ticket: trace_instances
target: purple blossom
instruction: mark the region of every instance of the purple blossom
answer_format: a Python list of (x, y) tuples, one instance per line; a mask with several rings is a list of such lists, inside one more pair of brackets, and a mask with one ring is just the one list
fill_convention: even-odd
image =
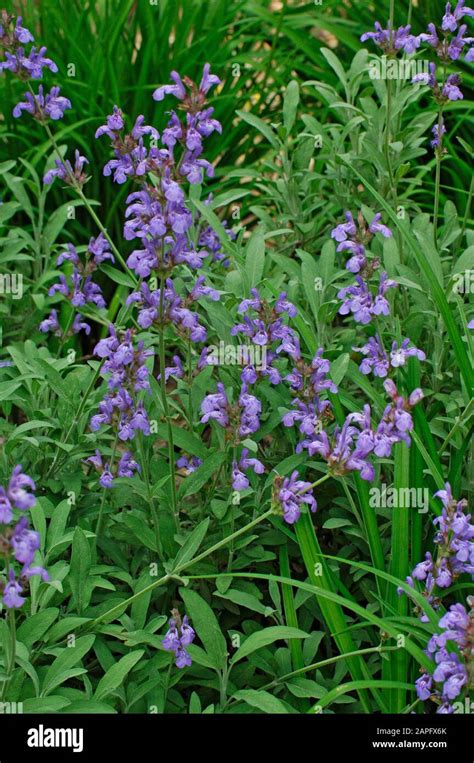
[(176, 466), (180, 469), (184, 469), (188, 475), (196, 471), (202, 463), (202, 459), (198, 457), (194, 456), (189, 457), (183, 454), (176, 462)]
[(102, 231), (96, 238), (91, 238), (89, 242), (87, 250), (88, 254), (92, 255), (95, 266), (98, 265), (109, 259), (113, 264), (115, 261), (114, 257), (110, 251), (110, 246), (109, 242)]
[(43, 86), (40, 84), (38, 95), (34, 96), (29, 92), (24, 93), (25, 101), (20, 102), (13, 108), (13, 116), (17, 118), (21, 116), (24, 110), (40, 121), (43, 121), (45, 117), (54, 120), (58, 120), (62, 118), (66, 110), (71, 108), (71, 102), (66, 98), (59, 95), (60, 91), (59, 87), (53, 87), (49, 93), (44, 97), (43, 92)]
[(397, 287), (396, 282), (388, 277), (387, 273), (381, 273), (379, 285), (375, 298), (369, 290), (367, 285), (361, 276), (356, 275), (356, 284), (351, 286), (345, 287), (338, 292), (338, 297), (344, 301), (338, 312), (342, 315), (347, 315), (352, 312), (355, 321), (364, 325), (370, 323), (374, 316), (383, 315), (388, 315), (390, 311), (390, 307), (385, 295), (388, 289)]
[(252, 457), (248, 459), (248, 448), (243, 448), (239, 462), (234, 460), (232, 464), (232, 486), (234, 490), (240, 491), (249, 487), (249, 481), (244, 472), (249, 469), (251, 469), (257, 474), (264, 474), (265, 468), (261, 461)]
[(172, 610), (172, 617), (169, 621), (169, 628), (162, 641), (163, 648), (168, 651), (172, 651), (175, 655), (175, 664), (180, 670), (186, 666), (191, 666), (192, 662), (191, 658), (185, 647), (190, 645), (194, 641), (195, 633), (193, 629), (189, 624), (186, 614), (182, 620), (177, 610)]
[(386, 53), (393, 53), (402, 50), (408, 54), (414, 53), (420, 44), (419, 38), (409, 33), (411, 29), (410, 25), (402, 26), (397, 29), (392, 31), (390, 25), (384, 30), (379, 22), (375, 22), (375, 32), (367, 32), (362, 35), (360, 39), (364, 42), (370, 39)]
[(390, 366), (390, 361), (388, 356), (384, 349), (382, 342), (378, 334), (374, 337), (370, 337), (365, 345), (360, 348), (353, 347), (353, 350), (360, 353), (365, 356), (359, 367), (361, 373), (368, 376), (372, 371), (375, 377), (384, 378), (387, 376)]
[(434, 137), (430, 144), (433, 148), (441, 148), (442, 144), (442, 138), (446, 132), (446, 128), (443, 119), (441, 125), (435, 124), (432, 129), (432, 134), (433, 132)]
[(48, 171), (43, 178), (43, 182), (47, 185), (51, 184), (55, 178), (58, 178), (68, 185), (77, 185), (81, 188), (88, 179), (84, 171), (84, 165), (89, 163), (85, 157), (81, 156), (76, 148), (75, 155), (75, 164), (73, 169), (69, 160), (63, 161), (55, 159), (56, 168)]
[(446, 32), (448, 31), (452, 32), (456, 31), (459, 20), (466, 15), (472, 17), (474, 16), (474, 12), (471, 8), (465, 7), (464, 0), (459, 0), (456, 5), (453, 11), (452, 10), (450, 1), (446, 4), (445, 13), (442, 20), (442, 30)]
[(42, 333), (46, 333), (51, 332), (58, 336), (61, 334), (61, 330), (58, 319), (57, 312), (54, 308), (48, 317), (39, 324), (39, 328)]
[(3, 603), (8, 609), (21, 608), (25, 601), (25, 597), (21, 596), (22, 592), (22, 587), (15, 578), (14, 570), (10, 568), (8, 581), (5, 585), (3, 591)]
[(117, 477), (133, 477), (134, 472), (140, 472), (141, 470), (140, 466), (133, 456), (129, 451), (125, 451), (121, 457), (118, 463), (117, 468)]
[(290, 477), (283, 478), (276, 476), (274, 486), (273, 505), (276, 513), (282, 514), (284, 519), (288, 524), (292, 524), (296, 523), (301, 515), (302, 505), (307, 505), (313, 514), (317, 509), (317, 504), (311, 490), (311, 483), (299, 479), (298, 471), (294, 470)]
[[(49, 580), (49, 576), (45, 569), (38, 565), (33, 566), (34, 558), (40, 547), (40, 537), (39, 533), (30, 529), (28, 517), (24, 513), (18, 520), (14, 518), (14, 510), (25, 512), (32, 508), (36, 501), (34, 494), (35, 484), (31, 477), (24, 473), (21, 466), (17, 465), (13, 470), (7, 488), (0, 486), (0, 532), (2, 544), (2, 554), (6, 559), (6, 566), (9, 571), (7, 582), (0, 584), (3, 604), (8, 608), (20, 608), (25, 600), (23, 593), (23, 581), (27, 581), (31, 576), (38, 575), (45, 581)], [(15, 569), (16, 563), (22, 565), (18, 573)], [(11, 526), (12, 521), (16, 523)]]
[(51, 59), (45, 56), (46, 48), (44, 47), (37, 49), (33, 46), (27, 55), (22, 47), (19, 47), (12, 53), (5, 51), (5, 60), (0, 62), (0, 71), (10, 71), (24, 81), (31, 79), (41, 79), (43, 76), (43, 69), (47, 68), (54, 73), (58, 73), (58, 67)]
[(450, 74), (447, 78), (442, 90), (442, 94), (450, 101), (455, 101), (461, 99), (463, 99), (463, 95), (459, 87), (461, 81), (458, 74)]
[(388, 238), (392, 237), (392, 233), (390, 229), (386, 226), (380, 222), (381, 218), (381, 213), (376, 213), (369, 226), (369, 229), (372, 234), (381, 233), (383, 237)]

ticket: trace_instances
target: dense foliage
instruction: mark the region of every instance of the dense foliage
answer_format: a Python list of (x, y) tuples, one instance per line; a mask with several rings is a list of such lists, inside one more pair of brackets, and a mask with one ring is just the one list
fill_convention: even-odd
[(468, 509), (472, 448), (474, 237), (471, 229), (472, 143), (469, 132), (473, 12), (463, 4), (393, 2), (381, 5), (244, 0), (96, 0), (15, 2), (0, 17), (0, 339), (0, 688), (2, 702), (19, 703), (24, 712), (159, 713), (469, 713), (474, 681), (474, 529)]

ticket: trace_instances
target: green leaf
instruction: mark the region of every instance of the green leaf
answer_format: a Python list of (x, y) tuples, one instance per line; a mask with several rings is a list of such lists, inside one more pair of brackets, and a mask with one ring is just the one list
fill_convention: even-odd
[(76, 527), (73, 538), (71, 563), (69, 579), (71, 588), (78, 614), (81, 615), (89, 603), (92, 589), (89, 575), (91, 564), (91, 554), (88, 541), (84, 533), (80, 527)]
[(44, 678), (41, 696), (46, 696), (54, 689), (70, 677), (68, 672), (89, 652), (95, 640), (95, 635), (88, 635), (76, 639), (74, 645), (64, 648), (60, 654), (48, 669)]
[(236, 112), (238, 116), (248, 124), (255, 128), (263, 135), (273, 148), (278, 148), (278, 141), (274, 132), (270, 126), (259, 117), (254, 114), (253, 113), (241, 110), (237, 110)]
[(239, 699), (265, 713), (274, 714), (288, 714), (288, 710), (284, 704), (277, 698), (268, 692), (261, 690), (246, 689), (237, 691), (233, 696), (233, 699)]
[(199, 468), (184, 479), (178, 491), (178, 497), (181, 498), (194, 494), (200, 490), (214, 475), (219, 466), (225, 461), (226, 455), (220, 452), (216, 452), (203, 461)]
[(127, 675), (139, 661), (145, 652), (144, 650), (138, 650), (127, 654), (123, 657), (109, 669), (100, 681), (94, 695), (94, 701), (100, 701), (115, 691), (123, 682)]
[(214, 612), (203, 598), (193, 590), (181, 588), (180, 591), (185, 606), (186, 612), (190, 618), (192, 626), (195, 630), (201, 641), (206, 651), (207, 655), (212, 662), (214, 669), (219, 670), (223, 669), (226, 663), (227, 655), (227, 645)]
[(178, 553), (173, 563), (173, 568), (186, 564), (196, 553), (205, 537), (209, 526), (210, 519), (208, 517), (199, 523), (188, 537)]
[(59, 608), (47, 608), (27, 618), (20, 626), (17, 631), (17, 640), (21, 642), (29, 648), (42, 638), (56, 619), (59, 613)]
[(291, 80), (285, 92), (283, 107), (283, 119), (287, 134), (291, 132), (295, 121), (299, 100), (299, 86), (297, 80)]
[(237, 651), (230, 660), (231, 664), (234, 664), (253, 652), (278, 640), (297, 639), (303, 639), (308, 638), (309, 634), (297, 628), (285, 626), (273, 626), (256, 632), (250, 635), (243, 644)]
[(257, 287), (260, 282), (263, 275), (265, 260), (265, 242), (263, 232), (260, 228), (252, 233), (248, 242), (245, 253), (245, 266), (249, 281), (250, 287)]

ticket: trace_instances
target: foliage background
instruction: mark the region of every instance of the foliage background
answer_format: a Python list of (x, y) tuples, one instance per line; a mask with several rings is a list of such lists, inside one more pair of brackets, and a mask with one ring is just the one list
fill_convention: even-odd
[[(359, 35), (388, 16), (388, 3), (336, 2), (313, 3), (224, 0), (159, 0), (158, 7), (142, 0), (43, 0), (12, 4), (61, 66), (57, 81), (74, 104), (56, 133), (59, 144), (80, 148), (90, 160), (91, 179), (85, 189), (114, 239), (122, 243), (122, 216), (127, 189), (113, 184), (100, 172), (110, 153), (105, 141), (93, 141), (93, 134), (115, 102), (131, 117), (144, 113), (147, 122), (161, 127), (166, 106), (152, 101), (151, 92), (175, 69), (197, 80), (205, 60), (224, 82), (213, 103), (224, 134), (209, 141), (208, 156), (217, 163), (216, 179), (207, 185), (226, 207), (238, 200), (242, 230), (237, 245), (242, 258), (257, 250), (256, 237), (264, 234), (269, 254), (263, 262), (251, 255), (258, 274), (274, 290), (286, 287), (302, 312), (300, 328), (310, 353), (322, 342), (344, 381), (339, 412), (357, 409), (363, 396), (381, 407), (380, 395), (358, 371), (351, 352), (356, 334), (338, 321), (332, 331), (328, 327), (335, 314), (334, 290), (316, 297), (306, 285), (321, 274), (328, 286), (342, 274), (328, 241), (330, 230), (345, 208), (379, 207), (388, 198), (389, 180), (380, 141), (383, 128), (383, 88), (368, 81)], [(15, 395), (10, 378), (0, 382), (4, 417), (0, 424), (5, 475), (12, 460), (34, 464), (44, 495), (41, 505), (48, 521), (50, 562), (70, 554), (55, 601), (43, 596), (36, 617), (50, 604), (62, 607), (70, 621), (62, 625), (49, 613), (35, 632), (24, 622), (24, 664), (36, 665), (43, 689), (38, 696), (18, 670), (14, 687), (17, 697), (25, 690), (29, 709), (79, 709), (142, 711), (151, 704), (163, 709), (199, 711), (217, 706), (227, 668), (220, 662), (216, 670), (196, 651), (194, 675), (161, 677), (169, 655), (154, 653), (169, 605), (181, 597), (177, 587), (142, 597), (119, 622), (98, 627), (85, 679), (54, 691), (54, 669), (65, 634), (89, 618), (96, 618), (123, 599), (123, 584), (136, 593), (146, 578), (136, 580), (143, 557), (128, 558), (123, 548), (132, 525), (115, 527), (115, 542), (104, 542), (101, 564), (88, 560), (96, 583), (81, 602), (79, 558), (88, 558), (87, 532), (98, 496), (84, 491), (78, 463), (91, 445), (84, 437), (60, 457), (61, 470), (48, 480), (56, 439), (71, 418), (70, 394), (81, 395), (90, 379), (79, 369), (65, 381), (66, 365), (53, 367), (32, 353), (28, 340), (43, 341), (36, 327), (44, 314), (44, 288), (51, 276), (51, 255), (57, 243), (86, 242), (92, 234), (90, 220), (79, 204), (75, 220), (65, 221), (67, 199), (58, 183), (45, 195), (34, 175), (42, 176), (50, 148), (39, 124), (12, 118), (10, 105), (21, 95), (21, 86), (4, 76), (0, 80), (0, 161), (16, 160), (14, 175), (24, 178), (24, 193), (7, 182), (6, 199), (17, 204), (1, 232), (5, 238), (12, 223), (24, 231), (19, 240), (3, 239), (2, 266), (22, 268), (29, 286), (22, 301), (0, 302), (2, 348), (16, 346), (27, 388)], [(375, 521), (362, 485), (354, 481), (348, 494), (333, 482), (318, 499), (317, 541), (306, 518), (294, 535), (277, 527), (260, 533), (254, 550), (242, 546), (237, 568), (257, 570), (267, 578), (228, 587), (225, 578), (215, 586), (203, 576), (222, 573), (222, 558), (201, 564), (195, 588), (212, 607), (201, 611), (191, 591), (180, 590), (208, 654), (219, 654), (223, 644), (213, 642), (216, 611), (221, 631), (253, 633), (256, 618), (311, 632), (303, 647), (295, 635), (287, 649), (267, 645), (233, 670), (231, 711), (307, 712), (321, 696), (338, 713), (375, 708), (408, 711), (414, 698), (407, 686), (394, 689), (376, 683), (384, 680), (414, 683), (427, 633), (396, 598), (392, 575), (401, 580), (432, 544), (432, 524), (419, 514), (406, 526), (393, 527), (390, 511), (380, 510)], [(416, 411), (414, 444), (408, 456), (383, 465), (381, 477), (400, 485), (440, 487), (448, 476), (456, 494), (468, 495), (472, 485), (470, 390), (446, 332), (441, 298), (421, 272), (413, 247), (419, 247), (447, 298), (462, 337), (470, 306), (450, 295), (450, 278), (472, 262), (470, 90), (474, 76), (462, 63), (465, 100), (450, 104), (447, 116), (449, 158), (443, 163), (441, 208), (444, 216), (439, 252), (428, 243), (426, 215), (433, 211), (434, 157), (428, 149), (428, 133), (436, 115), (422, 95), (400, 93), (395, 118), (402, 147), (395, 163), (400, 172), (397, 201), (407, 209), (413, 230), (398, 229), (401, 251), (384, 250), (385, 265), (406, 285), (406, 295), (398, 297), (392, 336), (409, 335), (430, 357), (422, 386), (429, 391), (422, 411)], [(96, 323), (90, 339), (70, 341), (84, 361), (122, 304), (126, 287), (104, 278), (102, 285), (110, 303), (108, 320)], [(397, 24), (410, 18), (417, 34), (442, 13), (442, 3), (396, 2)], [(376, 650), (400, 630), (414, 641), (401, 660), (381, 660)], [(65, 489), (77, 489), (81, 499), (63, 528), (49, 525)], [(352, 567), (331, 559), (323, 584), (311, 574), (321, 552), (353, 561)], [(119, 659), (130, 660), (130, 649), (134, 655), (106, 691), (97, 684)], [(221, 539), (228, 524), (214, 505), (213, 528), (205, 547)], [(337, 660), (337, 653), (351, 651), (372, 650), (362, 663)], [(276, 464), (291, 453), (275, 438), (269, 448)], [(192, 493), (186, 504), (192, 530), (201, 513)], [(223, 277), (222, 284), (236, 304), (242, 284)], [(370, 526), (364, 536), (349, 507), (355, 504)], [(49, 418), (49, 432), (36, 434), (25, 424)], [(406, 381), (411, 389), (420, 382), (420, 368), (412, 363)], [(78, 661), (92, 649), (93, 635), (83, 635), (83, 651), (75, 651)], [(345, 681), (352, 696), (327, 695)], [(291, 103), (290, 81), (299, 82), (299, 103)], [(366, 121), (364, 98), (373, 98), (372, 120)], [(307, 680), (308, 665), (329, 660), (331, 666), (314, 669)], [(323, 134), (323, 150), (315, 150), (311, 136)], [(218, 335), (222, 314), (208, 315)], [(137, 549), (148, 536), (135, 525)], [(156, 453), (152, 476), (163, 477)], [(393, 560), (396, 549), (405, 548), (401, 564)], [(302, 674), (281, 682), (278, 677), (297, 670)], [(115, 504), (130, 500), (125, 487)], [(117, 688), (131, 670), (133, 676), (121, 690)], [(66, 76), (72, 62), (76, 76)], [(430, 513), (440, 511), (431, 500)]]

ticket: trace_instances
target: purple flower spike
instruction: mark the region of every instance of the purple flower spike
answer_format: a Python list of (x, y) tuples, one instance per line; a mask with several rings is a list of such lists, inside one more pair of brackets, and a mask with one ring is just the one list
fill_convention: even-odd
[(303, 505), (307, 505), (312, 512), (316, 512), (317, 508), (317, 504), (311, 490), (311, 483), (300, 480), (299, 475), (297, 471), (293, 471), (290, 477), (283, 478), (279, 477), (275, 478), (273, 500), (276, 512), (282, 514), (285, 521), (289, 524), (294, 524), (300, 518)]
[(169, 628), (162, 641), (162, 645), (165, 650), (173, 652), (175, 656), (175, 664), (177, 668), (181, 669), (192, 664), (191, 658), (185, 647), (190, 645), (194, 641), (195, 633), (193, 629), (189, 624), (186, 614), (182, 620), (178, 611), (174, 609), (172, 612), (172, 617), (169, 621)]

